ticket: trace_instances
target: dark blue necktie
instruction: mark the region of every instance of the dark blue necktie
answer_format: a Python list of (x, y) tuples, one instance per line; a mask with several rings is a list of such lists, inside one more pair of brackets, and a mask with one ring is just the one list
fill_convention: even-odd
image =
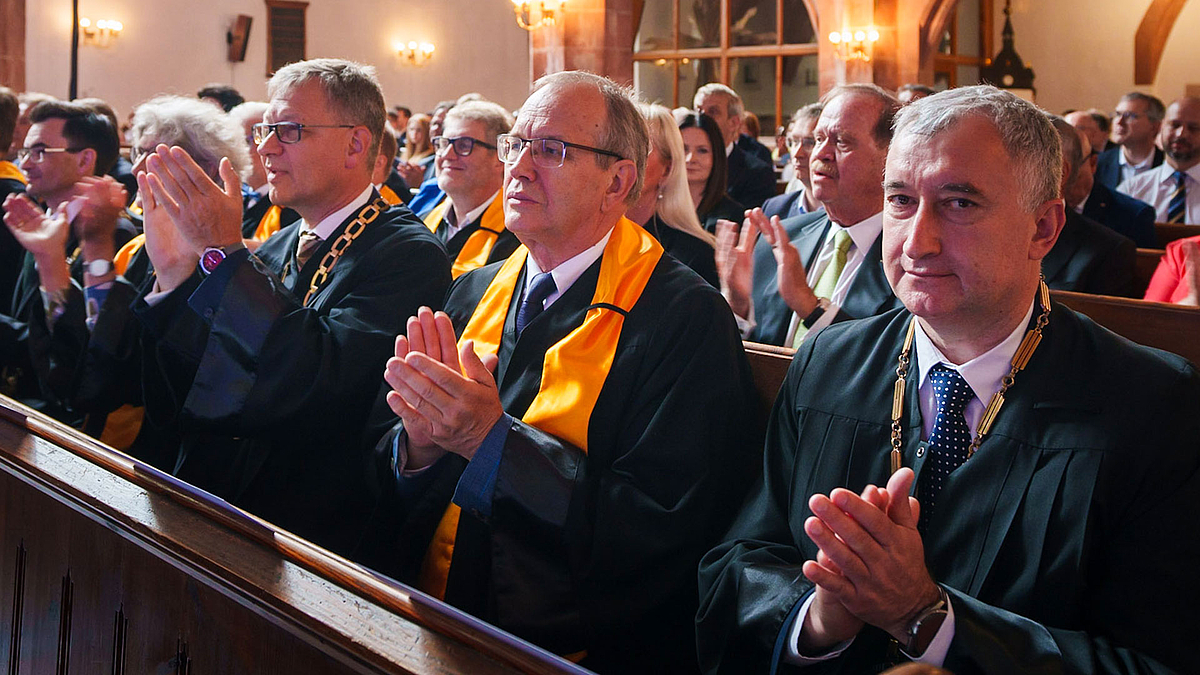
[(535, 275), (532, 280), (518, 311), (516, 319), (516, 329), (518, 336), (527, 325), (543, 311), (545, 299), (554, 293), (557, 289), (551, 273), (547, 272)]
[(920, 529), (924, 530), (934, 510), (938, 496), (951, 473), (967, 460), (971, 436), (964, 414), (967, 406), (974, 397), (973, 392), (960, 373), (939, 363), (931, 369), (928, 376), (935, 396), (936, 414), (932, 430), (928, 442), (928, 456), (919, 481), (917, 495), (921, 504)]
[(1176, 188), (1171, 197), (1169, 202), (1167, 220), (1168, 223), (1184, 223), (1186, 215), (1186, 190), (1185, 186), (1186, 174), (1181, 171), (1175, 171), (1172, 177), (1176, 180)]

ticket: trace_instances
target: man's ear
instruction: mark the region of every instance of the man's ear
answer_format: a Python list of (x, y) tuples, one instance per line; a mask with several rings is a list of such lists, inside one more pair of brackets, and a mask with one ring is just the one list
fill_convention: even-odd
[(602, 205), (602, 211), (607, 212), (614, 209), (623, 211), (627, 208), (626, 199), (629, 193), (633, 188), (637, 178), (637, 171), (636, 164), (631, 160), (623, 159), (616, 161), (611, 168), (612, 178), (603, 196)]
[(1045, 202), (1035, 209), (1034, 213), (1035, 225), (1034, 233), (1030, 243), (1029, 256), (1030, 260), (1040, 260), (1049, 253), (1055, 244), (1065, 224), (1065, 207), (1062, 199), (1053, 199)]
[(96, 150), (92, 148), (86, 148), (77, 154), (77, 159), (80, 175), (88, 176), (95, 175), (97, 156)]
[(373, 164), (367, 164), (368, 152), (372, 145), (372, 134), (365, 126), (357, 126), (352, 131), (346, 147), (346, 168), (351, 169), (366, 165), (369, 173), (373, 173)]

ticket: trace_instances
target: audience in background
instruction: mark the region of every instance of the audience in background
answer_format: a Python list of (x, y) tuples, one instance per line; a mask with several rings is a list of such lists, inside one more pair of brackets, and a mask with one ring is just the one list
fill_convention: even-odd
[(714, 120), (704, 113), (691, 113), (684, 117), (678, 126), (683, 140), (685, 166), (690, 195), (698, 217), (706, 232), (715, 232), (716, 222), (721, 219), (740, 220), (745, 208), (730, 197), (726, 189), (728, 165), (726, 156), (722, 149), (722, 137), (719, 128)]

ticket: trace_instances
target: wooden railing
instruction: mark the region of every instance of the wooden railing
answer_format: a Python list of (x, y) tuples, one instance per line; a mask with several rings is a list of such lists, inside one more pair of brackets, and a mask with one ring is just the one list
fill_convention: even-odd
[(589, 672), (422, 594), (332, 554), (115, 451), (6, 398), (0, 397), (0, 609), (0, 666), (8, 673), (301, 673), (321, 675), (351, 673), (585, 673)]
[(1165, 248), (1168, 243), (1182, 238), (1200, 235), (1200, 226), (1187, 224), (1176, 224), (1157, 222), (1155, 227), (1159, 248)]

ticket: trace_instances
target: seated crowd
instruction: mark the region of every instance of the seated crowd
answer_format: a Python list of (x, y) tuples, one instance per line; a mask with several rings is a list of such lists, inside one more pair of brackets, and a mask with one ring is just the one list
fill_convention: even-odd
[[(1200, 99), (1163, 103), (1137, 92), (1120, 99), (1113, 121), (1097, 110), (1055, 116), (989, 85), (938, 92), (912, 84), (896, 95), (873, 84), (843, 84), (794, 114), (773, 152), (744, 130), (748, 114), (738, 93), (719, 83), (699, 87), (690, 110), (643, 103), (609, 79), (576, 71), (544, 76), (515, 113), (474, 93), (440, 103), (428, 114), (388, 106), (371, 66), (320, 58), (280, 68), (257, 103), (221, 85), (141, 103), (123, 134), (114, 111), (97, 98), (69, 102), (0, 89), (0, 190), (0, 391), (260, 517), (598, 672), (876, 672), (911, 661), (956, 673), (1197, 671), (1189, 617), (1200, 583), (1184, 563), (1200, 559), (1200, 380), (1185, 358), (1125, 341), (1052, 299), (1050, 289), (1200, 304), (1200, 236), (1171, 242), (1147, 290), (1135, 278), (1136, 249), (1158, 247), (1155, 223), (1200, 223)], [(764, 431), (743, 339), (797, 350)]]

